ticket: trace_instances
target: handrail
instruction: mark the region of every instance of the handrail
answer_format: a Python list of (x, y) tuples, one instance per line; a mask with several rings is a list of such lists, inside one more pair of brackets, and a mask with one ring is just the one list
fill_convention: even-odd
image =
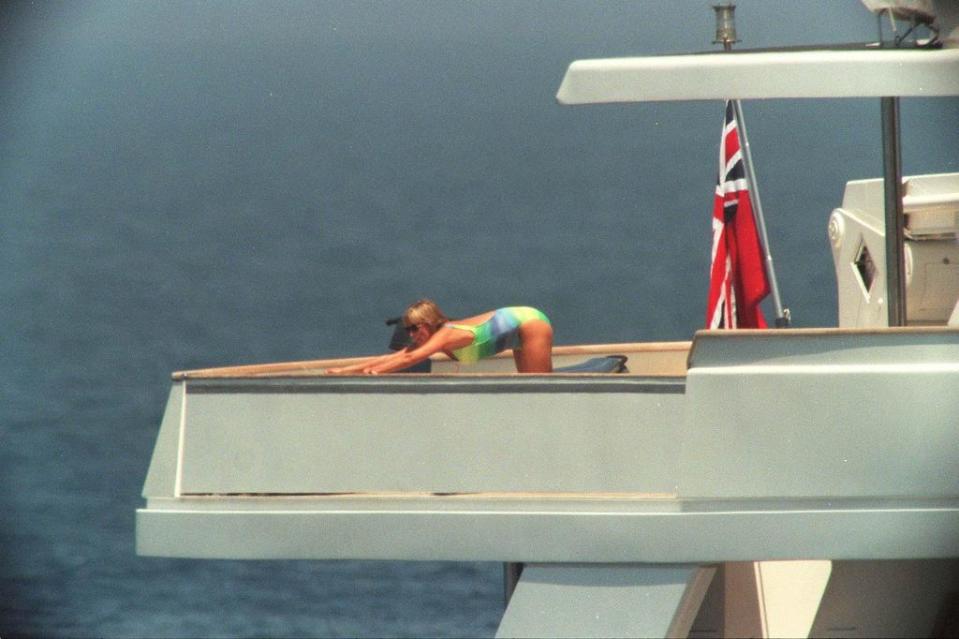
[[(374, 356), (325, 359), (219, 367), (174, 372), (171, 377), (176, 381), (195, 379), (223, 377), (262, 377), (280, 375), (322, 373), (325, 368), (345, 366), (359, 362)], [(693, 343), (689, 341), (667, 342), (625, 343), (559, 346), (553, 348), (553, 356), (601, 355), (605, 354), (674, 353), (687, 353)], [(443, 354), (435, 354), (431, 359), (435, 362), (447, 362), (451, 359)], [(498, 359), (507, 359), (512, 357), (512, 350), (505, 350), (494, 357)]]

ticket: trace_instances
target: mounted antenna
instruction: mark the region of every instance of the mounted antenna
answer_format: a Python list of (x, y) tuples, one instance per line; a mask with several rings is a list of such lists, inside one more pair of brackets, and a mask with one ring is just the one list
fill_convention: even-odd
[(739, 42), (737, 38), (735, 26), (735, 4), (729, 3), (728, 4), (712, 5), (716, 15), (716, 40), (713, 41), (714, 44), (723, 44), (725, 50), (731, 50), (733, 44)]

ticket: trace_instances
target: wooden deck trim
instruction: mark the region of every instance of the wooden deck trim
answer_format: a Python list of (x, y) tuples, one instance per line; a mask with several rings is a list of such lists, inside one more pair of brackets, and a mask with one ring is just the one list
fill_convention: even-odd
[(208, 500), (223, 499), (274, 499), (339, 501), (356, 500), (431, 500), (454, 501), (479, 500), (498, 501), (674, 501), (679, 499), (678, 493), (620, 492), (491, 492), (439, 493), (415, 491), (382, 491), (376, 492), (320, 493), (182, 493), (183, 498)]
[[(224, 377), (264, 377), (275, 376), (321, 374), (326, 368), (350, 365), (376, 356), (369, 356), (245, 365), (210, 368), (174, 372), (172, 376), (175, 381)], [(647, 353), (688, 353), (693, 342), (688, 341), (670, 342), (625, 343), (563, 346), (554, 347), (553, 352), (554, 356), (563, 356), (621, 354), (625, 355)], [(494, 357), (498, 359), (512, 359), (512, 350), (506, 350)], [(431, 359), (436, 362), (451, 361), (445, 354), (435, 354)], [(479, 373), (457, 373), (457, 375), (479, 375)]]
[[(784, 338), (838, 336), (858, 336), (887, 334), (918, 334), (959, 333), (959, 327), (927, 326), (909, 326), (885, 328), (839, 328), (833, 327), (817, 328), (767, 329), (701, 330), (695, 332), (694, 340), (705, 339), (735, 339), (743, 337), (777, 339)], [(351, 365), (375, 356), (367, 356), (218, 367), (174, 372), (172, 376), (175, 381), (224, 377), (259, 377), (301, 375), (320, 375), (327, 368)], [(676, 341), (672, 342), (644, 342), (558, 346), (553, 349), (554, 356), (562, 356), (622, 354), (690, 353), (694, 341)], [(431, 359), (438, 363), (447, 362), (451, 359), (443, 354), (436, 354)], [(497, 359), (510, 359), (513, 351), (507, 350), (493, 357)], [(451, 373), (464, 376), (482, 373)]]

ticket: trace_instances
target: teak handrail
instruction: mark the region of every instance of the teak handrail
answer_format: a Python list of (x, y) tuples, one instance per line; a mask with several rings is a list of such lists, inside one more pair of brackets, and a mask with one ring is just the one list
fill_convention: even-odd
[[(278, 375), (288, 375), (318, 373), (327, 368), (344, 366), (356, 363), (375, 356), (368, 356), (244, 365), (200, 369), (174, 372), (172, 376), (174, 380), (196, 379), (226, 377), (264, 377)], [(558, 346), (553, 349), (554, 356), (600, 355), (613, 354), (663, 353), (668, 352), (687, 353), (692, 345), (688, 340), (679, 342), (656, 342)], [(436, 362), (446, 362), (451, 360), (445, 354), (439, 353), (430, 358)], [(512, 357), (512, 350), (505, 350), (494, 357), (503, 360)]]

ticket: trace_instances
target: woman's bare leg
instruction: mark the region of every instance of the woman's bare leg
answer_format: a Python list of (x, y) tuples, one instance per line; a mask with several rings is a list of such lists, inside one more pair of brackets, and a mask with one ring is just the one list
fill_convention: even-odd
[(520, 350), (514, 350), (514, 359), (518, 372), (525, 373), (552, 373), (552, 362), (551, 358), (553, 335), (552, 327), (548, 322), (536, 319), (525, 322), (519, 329), (519, 334), (521, 346)]

